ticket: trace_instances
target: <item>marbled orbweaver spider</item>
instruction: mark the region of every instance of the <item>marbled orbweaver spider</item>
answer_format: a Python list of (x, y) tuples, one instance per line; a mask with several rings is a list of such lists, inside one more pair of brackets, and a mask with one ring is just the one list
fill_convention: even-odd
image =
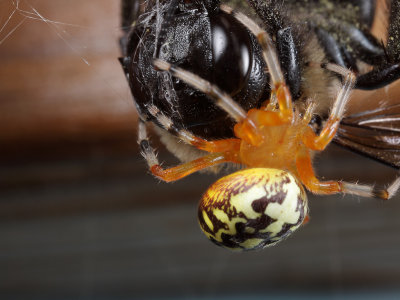
[(320, 66), (343, 77), (343, 81), (340, 90), (333, 103), (329, 116), (317, 135), (310, 126), (315, 106), (311, 99), (304, 113), (293, 105), (292, 96), (284, 78), (274, 45), (269, 35), (247, 16), (221, 4), (221, 10), (231, 15), (252, 32), (261, 46), (264, 59), (270, 76), (271, 92), (269, 100), (259, 108), (251, 109), (247, 112), (228, 95), (215, 85), (197, 75), (157, 58), (153, 60), (154, 67), (161, 71), (165, 71), (207, 95), (216, 105), (222, 109), (235, 121), (234, 138), (209, 141), (199, 137), (184, 129), (177, 128), (170, 119), (154, 105), (148, 106), (148, 111), (160, 126), (166, 130), (174, 132), (179, 139), (209, 154), (189, 162), (167, 169), (162, 168), (148, 140), (145, 121), (139, 121), (139, 145), (153, 175), (164, 181), (175, 181), (200, 170), (223, 163), (233, 163), (244, 165), (245, 169), (222, 178), (209, 188), (203, 197), (199, 207), (199, 221), (202, 229), (209, 238), (218, 245), (235, 250), (249, 250), (262, 248), (275, 244), (286, 237), (303, 223), (308, 213), (306, 194), (303, 186), (312, 193), (324, 195), (339, 193), (384, 199), (390, 199), (400, 187), (400, 178), (396, 179), (386, 190), (367, 185), (356, 184), (342, 181), (320, 181), (314, 174), (312, 163), (313, 152), (324, 150), (335, 136), (357, 78), (350, 70), (335, 64), (327, 63)]

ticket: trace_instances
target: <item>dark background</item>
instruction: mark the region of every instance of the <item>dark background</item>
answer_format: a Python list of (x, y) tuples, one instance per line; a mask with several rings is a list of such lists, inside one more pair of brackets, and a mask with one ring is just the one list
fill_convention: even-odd
[[(196, 174), (173, 184), (160, 183), (150, 176), (136, 146), (136, 112), (124, 77), (118, 62), (119, 2), (109, 0), (61, 1), (19, 1), (20, 11), (14, 11), (13, 1), (1, 0), (0, 8), (0, 299), (132, 299), (136, 298), (205, 299), (215, 298), (234, 299), (321, 299), (368, 299), (400, 297), (400, 196), (386, 202), (349, 196), (309, 197), (311, 221), (288, 240), (275, 247), (254, 253), (235, 254), (216, 247), (205, 239), (196, 223), (197, 203), (202, 193), (217, 177), (203, 174)], [(322, 177), (383, 184), (394, 179), (396, 171), (367, 159), (332, 146), (315, 160), (318, 172)], [(398, 100), (399, 90), (396, 86), (378, 93), (358, 93), (353, 102), (353, 107), (360, 107), (359, 100), (378, 97), (392, 101)], [(159, 145), (160, 155), (171, 164), (177, 162)]]

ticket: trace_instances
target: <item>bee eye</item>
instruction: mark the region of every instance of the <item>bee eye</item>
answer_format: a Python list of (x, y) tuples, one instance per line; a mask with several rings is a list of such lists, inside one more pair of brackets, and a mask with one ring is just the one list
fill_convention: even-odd
[[(230, 15), (224, 14), (219, 14), (210, 18), (210, 22), (212, 42), (211, 46), (213, 62), (213, 75), (212, 82), (217, 83), (219, 87), (233, 95), (241, 91), (248, 80), (252, 65), (252, 46), (250, 36), (246, 30), (235, 18)], [(232, 74), (229, 76), (226, 74)]]
[(287, 237), (301, 225), (308, 211), (306, 194), (301, 184), (289, 173), (281, 170), (264, 168), (253, 168), (236, 172), (220, 179), (209, 188), (203, 196), (199, 205), (198, 216), (200, 227), (209, 239), (218, 245), (233, 250), (250, 250), (261, 249), (273, 245)]

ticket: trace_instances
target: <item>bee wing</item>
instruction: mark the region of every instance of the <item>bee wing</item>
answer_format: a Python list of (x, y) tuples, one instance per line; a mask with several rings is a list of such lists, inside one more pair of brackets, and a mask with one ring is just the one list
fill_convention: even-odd
[(336, 135), (334, 142), (346, 148), (367, 156), (396, 168), (400, 168), (400, 103), (351, 115), (343, 119)]

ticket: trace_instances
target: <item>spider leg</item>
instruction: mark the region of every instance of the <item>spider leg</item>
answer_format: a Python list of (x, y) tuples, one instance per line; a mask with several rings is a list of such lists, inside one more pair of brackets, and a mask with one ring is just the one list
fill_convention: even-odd
[(198, 149), (213, 153), (217, 152), (232, 151), (238, 151), (240, 144), (240, 139), (225, 139), (212, 141), (208, 141), (198, 137), (194, 135), (189, 131), (184, 129), (180, 129), (174, 125), (172, 120), (163, 113), (154, 105), (150, 105), (148, 108), (148, 112), (156, 119), (157, 123), (161, 125), (161, 127), (175, 135), (180, 139), (186, 143), (196, 147)]
[(138, 143), (141, 151), (141, 155), (143, 156), (147, 163), (150, 169), (151, 169), (151, 167), (155, 165), (159, 165), (159, 160), (158, 162), (157, 156), (153, 148), (150, 143), (148, 138), (146, 125), (144, 121), (140, 120), (139, 119), (138, 128)]
[[(289, 122), (288, 115), (286, 110), (276, 112), (266, 111), (258, 109), (252, 109), (247, 113), (227, 94), (214, 85), (200, 77), (190, 72), (177, 67), (159, 59), (154, 59), (153, 64), (159, 69), (170, 72), (174, 76), (181, 79), (204, 93), (214, 100), (216, 105), (225, 110), (237, 123), (235, 126), (234, 131), (236, 136), (250, 144), (254, 145), (258, 145), (263, 142), (263, 137), (259, 132), (258, 124), (267, 125), (277, 125)], [(287, 93), (290, 96), (289, 90), (279, 89), (277, 90), (276, 95), (279, 101), (286, 97)], [(224, 139), (220, 141), (215, 141), (215, 143), (224, 143)], [(232, 139), (239, 143), (239, 139)], [(292, 114), (292, 110), (290, 110), (290, 117)], [(164, 127), (168, 129), (167, 123)], [(185, 136), (180, 138), (185, 140)], [(212, 153), (216, 151), (208, 151)]]
[(279, 105), (279, 109), (280, 119), (289, 121), (292, 120), (293, 115), (292, 98), (288, 87), (285, 81), (276, 50), (268, 33), (260, 27), (251, 19), (244, 14), (240, 12), (235, 11), (229, 6), (222, 4), (220, 7), (222, 11), (232, 15), (234, 17), (253, 33), (256, 37), (263, 50), (263, 56), (268, 68), (268, 71), (271, 77), (271, 99), (276, 98)]
[(332, 64), (328, 64), (324, 67), (339, 74), (345, 77), (345, 80), (342, 87), (339, 92), (334, 103), (329, 117), (323, 127), (319, 135), (316, 135), (310, 127), (306, 127), (303, 137), (303, 142), (309, 149), (321, 151), (328, 145), (335, 136), (341, 120), (344, 115), (346, 105), (349, 100), (351, 92), (355, 84), (356, 78), (355, 74), (349, 70), (338, 65)]
[(184, 81), (195, 88), (209, 96), (213, 101), (214, 99), (216, 105), (228, 113), (231, 118), (238, 122), (243, 121), (246, 117), (246, 111), (227, 94), (217, 87), (206, 80), (190, 72), (170, 64), (167, 62), (156, 58), (153, 62), (154, 66), (161, 70), (170, 72), (174, 76)]
[(298, 152), (296, 159), (296, 166), (299, 177), (308, 190), (316, 194), (334, 194), (338, 193), (358, 195), (364, 197), (372, 197), (386, 200), (392, 198), (400, 188), (400, 177), (396, 178), (389, 186), (390, 187), (384, 189), (375, 187), (371, 185), (365, 185), (340, 181), (321, 181), (317, 179), (313, 170), (311, 158), (308, 149), (303, 149)]
[(236, 132), (237, 125), (242, 125), (244, 133), (239, 137), (254, 145), (258, 144), (262, 141), (262, 137), (256, 125), (250, 117), (249, 119), (246, 111), (227, 94), (215, 85), (212, 84), (208, 81), (190, 72), (170, 64), (167, 62), (156, 58), (153, 62), (154, 66), (161, 70), (168, 71), (174, 76), (184, 81), (195, 88), (204, 93), (212, 100), (214, 100), (215, 104), (216, 105), (227, 112), (237, 123), (235, 127), (235, 134)]
[(169, 182), (178, 180), (202, 169), (210, 167), (221, 163), (230, 162), (239, 163), (238, 156), (238, 152), (234, 151), (229, 151), (217, 153), (211, 153), (195, 160), (171, 168), (165, 169), (160, 165), (154, 150), (148, 139), (146, 125), (143, 121), (139, 121), (138, 134), (138, 143), (140, 146), (142, 155), (145, 159), (152, 174), (156, 177), (164, 181)]
[(339, 182), (335, 181), (326, 181), (322, 182), (317, 179), (314, 172), (310, 155), (309, 150), (305, 148), (299, 150), (296, 156), (296, 167), (298, 175), (303, 184), (307, 187), (308, 190), (314, 193), (319, 194), (333, 194), (341, 192), (341, 187)]

